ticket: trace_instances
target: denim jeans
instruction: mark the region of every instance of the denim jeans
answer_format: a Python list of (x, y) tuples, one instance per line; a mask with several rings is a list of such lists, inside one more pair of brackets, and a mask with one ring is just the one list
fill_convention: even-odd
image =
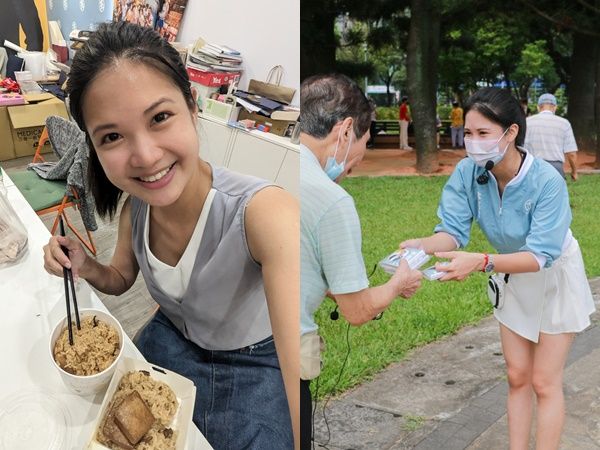
[(150, 362), (180, 374), (192, 380), (197, 388), (193, 421), (215, 450), (238, 450), (245, 449), (274, 450), (293, 450), (293, 440), (290, 416), (282, 377), (272, 336), (249, 347), (231, 351), (217, 351), (205, 350), (185, 338), (160, 310), (140, 334), (136, 344), (143, 355)]

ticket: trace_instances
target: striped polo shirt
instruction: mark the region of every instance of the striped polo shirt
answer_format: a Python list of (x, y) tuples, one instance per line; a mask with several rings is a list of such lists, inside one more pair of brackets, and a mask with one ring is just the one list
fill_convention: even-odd
[(300, 145), (300, 192), (301, 214), (301, 335), (319, 329), (314, 319), (314, 315), (328, 290), (333, 294), (342, 294), (356, 292), (369, 287), (363, 258), (360, 221), (352, 197), (340, 186), (328, 178), (312, 151), (304, 145)]
[(525, 143), (524, 147), (535, 156), (543, 159), (547, 161), (559, 161), (564, 162), (565, 158), (564, 154), (577, 151), (577, 147), (572, 128), (568, 120), (555, 115), (552, 111), (543, 111), (535, 115), (527, 117), (526, 134)]

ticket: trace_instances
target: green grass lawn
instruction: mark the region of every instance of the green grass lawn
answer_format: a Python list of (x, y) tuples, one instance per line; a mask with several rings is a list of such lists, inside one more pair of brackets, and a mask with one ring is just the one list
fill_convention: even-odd
[[(475, 323), (493, 311), (486, 297), (484, 274), (473, 274), (466, 281), (442, 283), (423, 280), (422, 288), (410, 299), (397, 299), (385, 313), (382, 319), (350, 330), (349, 338), (352, 349), (340, 380), (336, 384), (347, 350), (346, 336), (347, 322), (342, 319), (331, 322), (329, 315), (335, 304), (327, 299), (317, 313), (317, 320), (326, 343), (323, 371), (319, 381), (318, 397), (343, 391), (368, 379), (391, 363), (403, 359), (411, 349), (453, 333), (465, 325)], [(354, 197), (361, 221), (363, 237), (363, 254), (368, 274), (379, 260), (397, 248), (399, 243), (405, 239), (429, 235), (438, 221), (436, 211), (441, 190), (448, 177), (388, 177), (372, 178), (358, 177), (344, 180), (343, 187)], [(568, 182), (573, 214), (572, 229), (581, 246), (586, 266), (587, 275), (591, 277), (600, 275), (600, 199), (600, 175), (582, 175), (577, 183)], [(466, 251), (493, 251), (478, 227), (474, 224), (470, 243)], [(378, 268), (370, 279), (372, 286), (385, 282), (389, 276)]]

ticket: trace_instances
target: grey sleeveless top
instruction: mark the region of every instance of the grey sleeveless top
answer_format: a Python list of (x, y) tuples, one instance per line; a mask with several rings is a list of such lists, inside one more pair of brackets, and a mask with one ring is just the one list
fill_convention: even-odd
[(272, 334), (260, 266), (251, 256), (247, 243), (244, 222), (246, 206), (256, 192), (270, 185), (266, 180), (236, 173), (220, 167), (212, 167), (213, 187), (216, 191), (195, 261), (187, 290), (180, 303), (169, 297), (160, 287), (151, 272), (144, 243), (144, 228), (146, 217), (146, 204), (135, 197), (131, 197), (132, 230), (132, 243), (134, 253), (150, 294), (160, 306), (162, 312), (167, 316), (186, 338), (207, 350), (233, 350), (259, 342)]

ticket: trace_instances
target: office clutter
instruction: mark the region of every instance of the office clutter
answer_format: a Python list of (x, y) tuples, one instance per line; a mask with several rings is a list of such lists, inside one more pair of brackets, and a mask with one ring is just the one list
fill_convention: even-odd
[(274, 66), (269, 72), (265, 80), (251, 79), (246, 91), (238, 89), (239, 78), (243, 72), (242, 66), (243, 58), (239, 52), (227, 46), (211, 44), (200, 38), (196, 42), (188, 54), (186, 66), (192, 84), (198, 91), (198, 106), (204, 115), (217, 118), (241, 129), (256, 129), (282, 136), (291, 137), (299, 115), (299, 108), (290, 104), (295, 96), (295, 89), (281, 85), (284, 70), (281, 65)]
[[(205, 114), (213, 115), (228, 122), (232, 117), (231, 115), (235, 107), (235, 103), (231, 95), (232, 91), (236, 88), (243, 70), (243, 57), (239, 51), (226, 46), (209, 43), (200, 37), (188, 51), (186, 67), (192, 85), (198, 92), (198, 107)], [(216, 101), (232, 106), (230, 108), (215, 104)], [(219, 99), (219, 94), (226, 95)], [(208, 101), (215, 100), (215, 102)]]
[(246, 126), (254, 121), (254, 126), (262, 131), (267, 131), (280, 136), (292, 137), (300, 112), (299, 108), (290, 104), (295, 94), (295, 89), (280, 85), (283, 74), (283, 67), (279, 65), (272, 68), (264, 81), (254, 79), (250, 80), (247, 92), (239, 90), (234, 93), (238, 103), (243, 107), (237, 118)]
[[(58, 60), (57, 53), (51, 49), (46, 52), (28, 51), (9, 41), (5, 40), (3, 44), (7, 48), (18, 53), (13, 59), (10, 69), (7, 64), (6, 76), (13, 79), (20, 74), (22, 78), (16, 80), (21, 84), (21, 81), (46, 82), (58, 81), (60, 71), (52, 64)], [(21, 90), (31, 93), (35, 89), (35, 85), (31, 84), (28, 86), (21, 85)], [(41, 93), (41, 88), (36, 90)]]

